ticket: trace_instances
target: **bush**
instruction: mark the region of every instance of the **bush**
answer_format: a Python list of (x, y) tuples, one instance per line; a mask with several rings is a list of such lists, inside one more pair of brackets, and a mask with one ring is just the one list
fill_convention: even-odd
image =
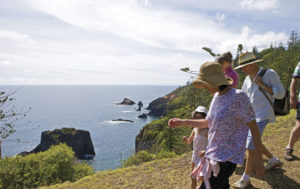
[(65, 181), (73, 181), (87, 175), (93, 174), (94, 172), (93, 168), (85, 163), (81, 164), (75, 164), (74, 157), (74, 153), (71, 148), (65, 144), (61, 144), (57, 146), (52, 146), (48, 151), (35, 154), (31, 154), (24, 157), (19, 156), (13, 157), (8, 157), (0, 160), (0, 188), (6, 188), (4, 189), (15, 188), (34, 188), (39, 186), (43, 186), (52, 184), (61, 183)]
[(139, 163), (150, 161), (155, 159), (155, 155), (150, 153), (146, 151), (138, 151), (140, 152), (133, 154), (135, 155), (131, 155), (128, 159), (123, 161), (125, 167), (127, 166), (136, 165), (141, 164)]
[(133, 154), (135, 155), (131, 155), (128, 159), (123, 161), (123, 164), (125, 167), (135, 165), (142, 164), (140, 163), (151, 161), (157, 159), (171, 158), (176, 156), (175, 152), (170, 152), (162, 150), (157, 154), (153, 154), (146, 151), (138, 151), (140, 152)]
[(176, 153), (175, 152), (171, 152), (162, 150), (163, 151), (161, 151), (156, 155), (156, 159), (158, 159), (171, 158), (176, 157)]

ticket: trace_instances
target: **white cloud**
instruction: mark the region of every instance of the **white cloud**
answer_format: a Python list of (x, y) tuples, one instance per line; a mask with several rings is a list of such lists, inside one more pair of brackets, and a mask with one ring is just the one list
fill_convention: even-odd
[[(213, 59), (201, 48), (205, 46), (212, 48), (217, 54), (229, 51), (235, 52), (238, 44), (242, 43), (245, 49), (251, 50), (254, 45), (260, 49), (268, 47), (273, 42), (281, 42), (286, 41), (288, 37), (285, 33), (268, 30), (261, 32), (253, 30), (251, 26), (244, 24), (241, 28), (233, 30), (231, 26), (226, 25), (226, 21), (230, 20), (231, 13), (216, 11), (211, 15), (196, 11), (192, 11), (159, 4), (149, 0), (113, 0), (109, 1), (77, 0), (27, 0), (27, 7), (33, 7), (38, 13), (46, 18), (40, 31), (34, 28), (34, 32), (27, 34), (21, 29), (28, 26), (27, 22), (17, 31), (0, 29), (0, 84), (5, 84), (21, 82), (25, 84), (56, 84), (60, 83), (71, 84), (173, 84), (183, 84), (190, 76), (179, 71), (180, 68), (188, 66), (197, 71), (201, 63)], [(1, 38), (1, 31), (10, 31), (2, 33)], [(29, 45), (25, 42), (31, 41)]]
[(12, 64), (11, 61), (7, 60), (3, 60), (5, 61), (1, 61), (0, 64), (4, 65), (8, 65)]
[[(106, 1), (100, 1), (66, 0), (62, 1), (42, 0), (37, 1), (31, 1), (33, 6), (40, 10), (57, 17), (63, 21), (84, 29), (97, 32), (103, 31), (113, 33), (118, 36), (127, 38), (134, 41), (157, 48), (162, 48), (172, 50), (181, 50), (186, 51), (199, 52), (203, 46), (219, 46), (223, 41), (232, 40), (237, 40), (237, 35), (231, 31), (216, 23), (204, 14), (191, 12), (185, 12), (178, 10), (173, 10), (165, 8), (146, 8), (141, 4), (139, 0), (130, 0), (126, 1), (122, 0)], [(263, 8), (267, 5), (272, 4), (269, 1), (263, 0), (263, 2), (253, 1), (242, 1), (254, 6), (258, 6)], [(220, 21), (225, 19), (225, 13), (218, 13), (217, 16)]]
[(30, 37), (29, 35), (23, 33), (15, 32), (17, 31), (1, 30), (0, 28), (0, 40), (10, 40), (26, 42), (33, 42), (33, 41)]
[(240, 4), (243, 8), (250, 9), (256, 9), (261, 11), (269, 9), (273, 9), (277, 8), (278, 2), (278, 0), (243, 0)]
[(216, 16), (219, 21), (224, 21), (224, 20), (226, 17), (227, 16), (223, 13), (217, 12)]
[(226, 51), (227, 50), (225, 49), (233, 51), (231, 52), (236, 52), (238, 43), (239, 44), (243, 44), (244, 50), (247, 51), (251, 51), (254, 46), (256, 46), (258, 50), (261, 50), (269, 47), (271, 43), (275, 43), (287, 41), (288, 37), (285, 33), (276, 33), (272, 31), (268, 31), (264, 33), (260, 34), (256, 33), (253, 31), (247, 26), (246, 26), (242, 28), (241, 33), (235, 36), (236, 37), (232, 36), (233, 37), (228, 40), (224, 40), (222, 44), (218, 49), (222, 52)]

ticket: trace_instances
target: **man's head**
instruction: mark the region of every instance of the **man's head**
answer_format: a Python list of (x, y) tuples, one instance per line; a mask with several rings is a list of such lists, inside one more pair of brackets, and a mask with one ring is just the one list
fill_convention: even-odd
[(255, 72), (256, 72), (259, 67), (257, 64), (259, 62), (263, 61), (263, 59), (257, 59), (253, 52), (248, 52), (241, 54), (239, 57), (238, 65), (235, 69), (243, 68), (242, 69), (242, 70), (245, 74), (250, 75)]
[(259, 68), (260, 67), (256, 64), (258, 63), (255, 63), (251, 64), (244, 66), (241, 68), (242, 72), (243, 72), (247, 75), (253, 75), (251, 74), (256, 73)]

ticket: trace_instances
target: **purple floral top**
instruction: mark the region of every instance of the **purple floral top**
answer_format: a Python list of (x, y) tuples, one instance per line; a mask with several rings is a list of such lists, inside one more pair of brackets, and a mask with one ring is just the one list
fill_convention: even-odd
[(223, 95), (215, 94), (212, 100), (207, 117), (209, 127), (208, 140), (208, 145), (206, 151), (206, 157), (212, 160), (222, 162), (229, 161), (236, 164), (241, 164), (243, 163), (246, 146), (245, 144), (249, 129), (245, 123), (255, 120), (255, 112), (254, 112), (249, 99), (245, 93), (238, 89), (231, 89)]
[(236, 88), (238, 84), (239, 77), (236, 71), (234, 70), (233, 69), (231, 66), (228, 66), (225, 71), (225, 76), (228, 77), (232, 78), (233, 79), (233, 83), (231, 84), (231, 88), (232, 87)]

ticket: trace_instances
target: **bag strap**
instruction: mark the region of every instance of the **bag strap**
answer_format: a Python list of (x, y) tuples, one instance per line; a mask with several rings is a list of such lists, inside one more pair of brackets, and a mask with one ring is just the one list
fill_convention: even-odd
[(268, 69), (263, 69), (258, 75), (258, 76), (263, 77), (267, 70)]
[[(262, 88), (259, 86), (259, 90), (261, 91), (268, 101), (273, 109), (274, 109), (274, 105), (271, 101), (270, 99)], [(263, 77), (265, 73), (267, 70), (268, 69), (263, 69), (258, 75), (258, 76)]]

